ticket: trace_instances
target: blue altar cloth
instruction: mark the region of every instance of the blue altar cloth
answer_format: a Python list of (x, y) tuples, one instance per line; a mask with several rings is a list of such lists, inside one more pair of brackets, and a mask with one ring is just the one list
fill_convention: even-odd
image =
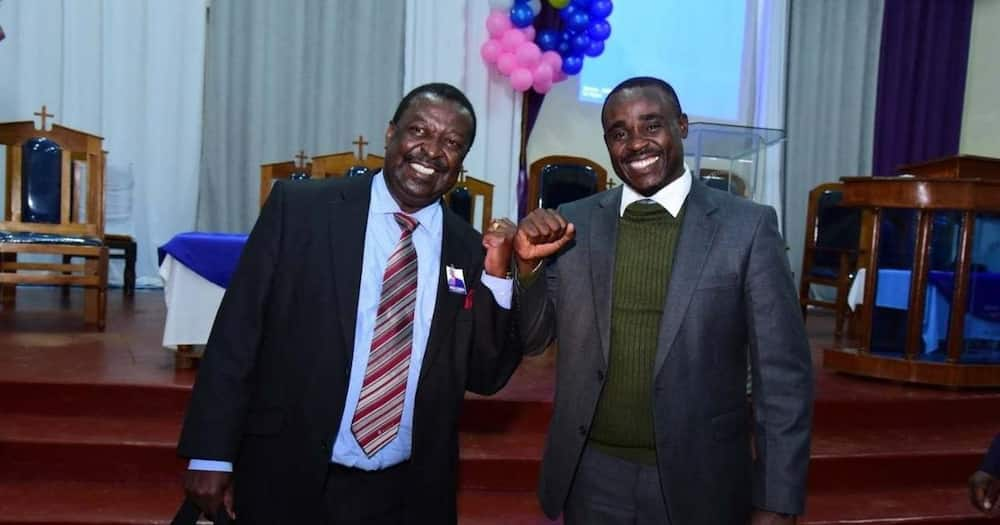
[(161, 265), (166, 255), (170, 255), (199, 275), (223, 288), (227, 288), (249, 235), (243, 234), (209, 233), (201, 232), (186, 232), (175, 236), (165, 244), (158, 248), (158, 258)]
[[(970, 282), (971, 307), (965, 317), (965, 338), (993, 341), (1000, 341), (1000, 317), (995, 317), (989, 313), (1000, 311), (1000, 295), (995, 294), (1000, 285), (1000, 274), (992, 273), (973, 273)], [(924, 354), (930, 354), (938, 350), (939, 343), (947, 337), (950, 309), (950, 303), (954, 276), (953, 272), (931, 271), (928, 278), (929, 285), (926, 290), (922, 337), (925, 347)], [(908, 309), (910, 285), (910, 270), (882, 269), (878, 273), (878, 281), (876, 291), (876, 306), (902, 310)], [(982, 317), (976, 315), (977, 310), (989, 314)]]

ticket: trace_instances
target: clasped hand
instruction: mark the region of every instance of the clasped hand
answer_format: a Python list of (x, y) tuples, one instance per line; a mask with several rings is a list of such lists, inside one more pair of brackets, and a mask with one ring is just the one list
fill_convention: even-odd
[(514, 251), (517, 259), (518, 271), (523, 275), (533, 272), (541, 260), (555, 254), (574, 238), (576, 227), (556, 211), (544, 209), (536, 209), (523, 219), (518, 226), (514, 242)]

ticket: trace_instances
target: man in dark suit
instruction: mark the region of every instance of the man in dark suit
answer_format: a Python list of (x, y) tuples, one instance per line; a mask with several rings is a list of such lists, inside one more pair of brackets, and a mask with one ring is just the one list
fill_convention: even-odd
[(520, 361), (521, 349), (512, 338), (510, 307), (512, 284), (509, 275), (514, 224), (496, 220), (484, 236), (441, 205), (441, 196), (454, 185), (475, 134), (475, 113), (462, 92), (448, 84), (428, 84), (412, 90), (401, 102), (386, 131), (386, 157), (383, 172), (361, 177), (277, 184), (263, 208), (217, 316), (201, 366), (179, 444), (180, 455), (192, 459), (185, 481), (186, 493), (209, 515), (226, 511), (241, 523), (420, 524), (456, 523), (457, 421), (466, 389), (489, 395), (502, 387)]
[(998, 516), (997, 504), (1000, 499), (1000, 435), (996, 435), (983, 459), (981, 466), (969, 479), (969, 494), (972, 505), (978, 510), (989, 516)]
[[(689, 125), (672, 86), (659, 79), (641, 77), (624, 81), (609, 94), (602, 112), (604, 136), (614, 170), (626, 185), (562, 206), (559, 211), (537, 210), (521, 221), (515, 240), (519, 279), (516, 289), (519, 327), (528, 353), (539, 353), (554, 339), (558, 344), (556, 392), (538, 494), (548, 517), (564, 513), (565, 523), (711, 525), (790, 523), (803, 511), (809, 450), (813, 385), (810, 352), (774, 209), (705, 186), (684, 166), (682, 141)], [(752, 412), (747, 401), (748, 363), (752, 372)], [(751, 450), (751, 432), (756, 439), (755, 456)]]

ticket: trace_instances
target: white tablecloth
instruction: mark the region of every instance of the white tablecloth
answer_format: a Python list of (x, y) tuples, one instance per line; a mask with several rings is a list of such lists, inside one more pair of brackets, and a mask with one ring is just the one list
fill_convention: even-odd
[(163, 345), (173, 349), (178, 345), (206, 345), (218, 309), (221, 303), (225, 289), (205, 279), (169, 255), (166, 255), (159, 269), (160, 275), (164, 282), (164, 296), (167, 310), (163, 338)]

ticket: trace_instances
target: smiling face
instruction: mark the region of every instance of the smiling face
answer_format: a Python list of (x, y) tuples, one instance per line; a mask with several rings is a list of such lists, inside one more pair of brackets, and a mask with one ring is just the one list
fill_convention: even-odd
[(386, 155), (384, 169), (385, 179), (390, 193), (404, 212), (412, 213), (435, 202), (454, 185), (462, 168), (462, 162), (473, 139), (473, 122), (470, 113), (458, 103), (430, 94), (416, 97), (395, 123), (390, 123), (386, 133)]
[(666, 93), (654, 87), (625, 88), (611, 96), (602, 113), (605, 140), (615, 173), (637, 193), (649, 197), (683, 174), (683, 138), (687, 137), (688, 123), (686, 115), (678, 113), (677, 108)]

